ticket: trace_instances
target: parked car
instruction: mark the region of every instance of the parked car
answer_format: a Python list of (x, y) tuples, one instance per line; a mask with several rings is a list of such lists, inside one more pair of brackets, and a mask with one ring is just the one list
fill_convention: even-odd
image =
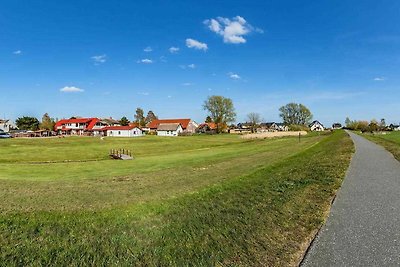
[(12, 136), (7, 133), (3, 132), (0, 132), (0, 139), (3, 138), (12, 138)]

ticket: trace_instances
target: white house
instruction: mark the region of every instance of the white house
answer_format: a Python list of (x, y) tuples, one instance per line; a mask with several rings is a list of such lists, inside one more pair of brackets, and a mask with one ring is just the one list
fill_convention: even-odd
[(319, 121), (316, 120), (312, 122), (309, 126), (310, 130), (313, 131), (323, 131), (325, 130), (324, 127)]
[(105, 136), (114, 137), (136, 137), (143, 136), (143, 133), (141, 129), (134, 125), (131, 125), (127, 126), (109, 126), (102, 128), (102, 132), (103, 131)]
[(157, 128), (157, 135), (162, 136), (177, 136), (184, 131), (181, 124), (179, 123), (160, 123)]
[(180, 124), (184, 132), (193, 133), (195, 133), (199, 125), (196, 122), (189, 118), (190, 119), (158, 119), (154, 120), (149, 123), (144, 127), (143, 128), (144, 131), (155, 132), (157, 131), (159, 125), (162, 124), (167, 124), (176, 123)]
[(0, 130), (2, 130), (2, 131), (7, 133), (8, 132), (13, 128), (17, 128), (16, 127), (13, 123), (8, 120), (4, 120), (0, 119)]

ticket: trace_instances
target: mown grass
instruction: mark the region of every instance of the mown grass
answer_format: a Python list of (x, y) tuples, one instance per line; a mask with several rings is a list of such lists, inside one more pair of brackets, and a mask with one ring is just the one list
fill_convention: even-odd
[[(73, 265), (156, 266), (233, 266), (254, 266), (258, 265), (285, 266), (297, 264), (309, 240), (323, 222), (331, 200), (342, 181), (353, 150), (352, 142), (344, 132), (340, 131), (328, 136), (313, 137), (302, 141), (303, 145), (292, 143), (292, 139), (257, 141), (253, 147), (246, 143), (250, 150), (256, 150), (255, 154), (249, 153), (245, 158), (261, 154), (247, 162), (240, 158), (229, 158), (226, 162), (220, 161), (215, 173), (211, 172), (206, 175), (200, 172), (193, 181), (205, 179), (209, 176), (221, 176), (229, 166), (229, 162), (233, 160), (232, 165), (243, 165), (252, 166), (250, 170), (234, 169), (229, 177), (216, 179), (199, 187), (181, 191), (164, 198), (149, 198), (145, 201), (129, 202), (111, 207), (102, 204), (96, 209), (40, 209), (35, 205), (11, 209), (1, 203), (0, 224), (0, 262), (6, 265)], [(268, 153), (268, 146), (276, 141), (282, 146), (275, 147), (275, 154), (284, 154), (280, 159)], [(23, 186), (23, 181), (29, 184), (24, 191), (29, 192), (33, 182), (18, 180), (16, 186)], [(166, 183), (163, 187), (154, 189), (153, 194), (158, 194), (163, 190), (170, 191)], [(263, 145), (267, 155), (255, 149)], [(184, 185), (186, 175), (181, 173), (179, 178)], [(135, 185), (127, 186), (135, 192)], [(47, 181), (48, 189), (52, 187), (51, 182)], [(42, 206), (52, 205), (43, 201)], [(57, 199), (56, 203), (61, 204), (63, 200)], [(79, 194), (85, 190), (76, 189)], [(63, 182), (72, 182), (69, 178)], [(180, 187), (178, 183), (171, 187)], [(8, 184), (10, 191), (13, 185)]]
[(391, 152), (396, 159), (400, 161), (400, 132), (392, 131), (394, 132), (387, 132), (384, 134), (363, 134), (361, 135), (372, 141), (384, 147), (390, 152)]

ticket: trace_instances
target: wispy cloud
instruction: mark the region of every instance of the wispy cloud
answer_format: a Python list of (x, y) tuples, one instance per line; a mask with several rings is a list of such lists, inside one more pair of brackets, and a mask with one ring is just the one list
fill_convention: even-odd
[(384, 81), (387, 79), (384, 77), (377, 77), (373, 79), (375, 80), (373, 81)]
[(66, 86), (62, 88), (61, 87), (60, 92), (69, 93), (75, 93), (84, 92), (84, 90), (80, 88), (73, 86)]
[(17, 50), (12, 53), (15, 55), (22, 55), (22, 51), (21, 50)]
[(145, 52), (151, 52), (154, 50), (149, 46), (145, 48), (142, 50)]
[(194, 64), (191, 64), (187, 65), (180, 65), (178, 66), (182, 69), (188, 69), (186, 68), (195, 69), (196, 67), (196, 65)]
[(187, 82), (182, 84), (184, 86), (191, 86), (194, 84), (192, 83)]
[(193, 48), (198, 50), (202, 50), (206, 51), (208, 48), (207, 44), (190, 38), (189, 38), (187, 39), (186, 40), (186, 46), (189, 48)]
[(170, 53), (175, 54), (173, 53), (178, 53), (180, 49), (179, 47), (171, 47), (168, 49)]
[(242, 16), (237, 16), (231, 19), (222, 17), (218, 17), (215, 19), (208, 19), (204, 21), (204, 24), (207, 25), (210, 30), (214, 32), (223, 37), (223, 41), (226, 43), (233, 43), (235, 44), (246, 43), (244, 36), (254, 31), (259, 33), (263, 33), (263, 29), (256, 28), (249, 24)]
[(236, 80), (240, 80), (241, 78), (241, 76), (237, 74), (230, 72), (229, 71), (228, 75), (231, 79)]
[(93, 56), (90, 58), (93, 60), (96, 65), (104, 63), (107, 61), (107, 57), (104, 53), (103, 55), (99, 55)]
[(139, 92), (138, 95), (148, 96), (150, 94), (147, 92)]
[(147, 59), (142, 59), (137, 61), (137, 63), (150, 64), (154, 63), (153, 62), (153, 60), (149, 59), (145, 58)]

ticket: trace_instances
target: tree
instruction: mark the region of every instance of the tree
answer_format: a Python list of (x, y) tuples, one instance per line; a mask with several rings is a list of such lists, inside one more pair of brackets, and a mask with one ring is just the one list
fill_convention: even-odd
[(207, 116), (205, 122), (207, 123), (211, 123), (212, 122), (212, 118), (209, 116)]
[(258, 113), (249, 113), (247, 116), (248, 121), (250, 124), (252, 134), (255, 130), (258, 125), (261, 121), (261, 115)]
[(154, 112), (150, 110), (150, 112), (149, 110), (145, 119), (145, 122), (146, 124), (154, 120), (158, 119), (158, 117), (153, 113)]
[(215, 96), (209, 96), (203, 105), (204, 110), (208, 111), (211, 118), (217, 125), (217, 131), (218, 133), (222, 132), (223, 128), (227, 126), (228, 123), (235, 121), (236, 115), (233, 103), (231, 99), (222, 96), (218, 96), (214, 95)]
[(352, 123), (352, 122), (349, 117), (346, 117), (345, 122), (346, 127), (349, 128), (350, 128), (350, 127)]
[(126, 118), (128, 117), (125, 117), (125, 116), (121, 118), (119, 122), (121, 125), (121, 126), (125, 126), (129, 125), (130, 121)]
[(40, 125), (40, 129), (46, 130), (50, 130), (50, 131), (54, 129), (55, 122), (54, 119), (50, 118), (51, 117), (47, 114), (49, 113), (45, 113), (42, 117), (42, 121)]
[(140, 126), (145, 126), (145, 120), (144, 113), (143, 109), (142, 109), (138, 107), (136, 110), (136, 112), (134, 116), (135, 120), (136, 123)]
[(386, 128), (386, 121), (383, 117), (380, 121), (379, 127), (381, 131), (384, 131)]
[(16, 122), (17, 127), (22, 130), (28, 130), (35, 131), (39, 129), (39, 125), (40, 123), (38, 119), (34, 117), (31, 117), (25, 116), (17, 119)]
[(313, 117), (311, 112), (307, 107), (302, 104), (292, 103), (290, 103), (284, 106), (283, 106), (278, 110), (282, 113), (280, 113), (280, 117), (282, 118), (284, 123), (287, 125), (306, 125), (310, 123)]

